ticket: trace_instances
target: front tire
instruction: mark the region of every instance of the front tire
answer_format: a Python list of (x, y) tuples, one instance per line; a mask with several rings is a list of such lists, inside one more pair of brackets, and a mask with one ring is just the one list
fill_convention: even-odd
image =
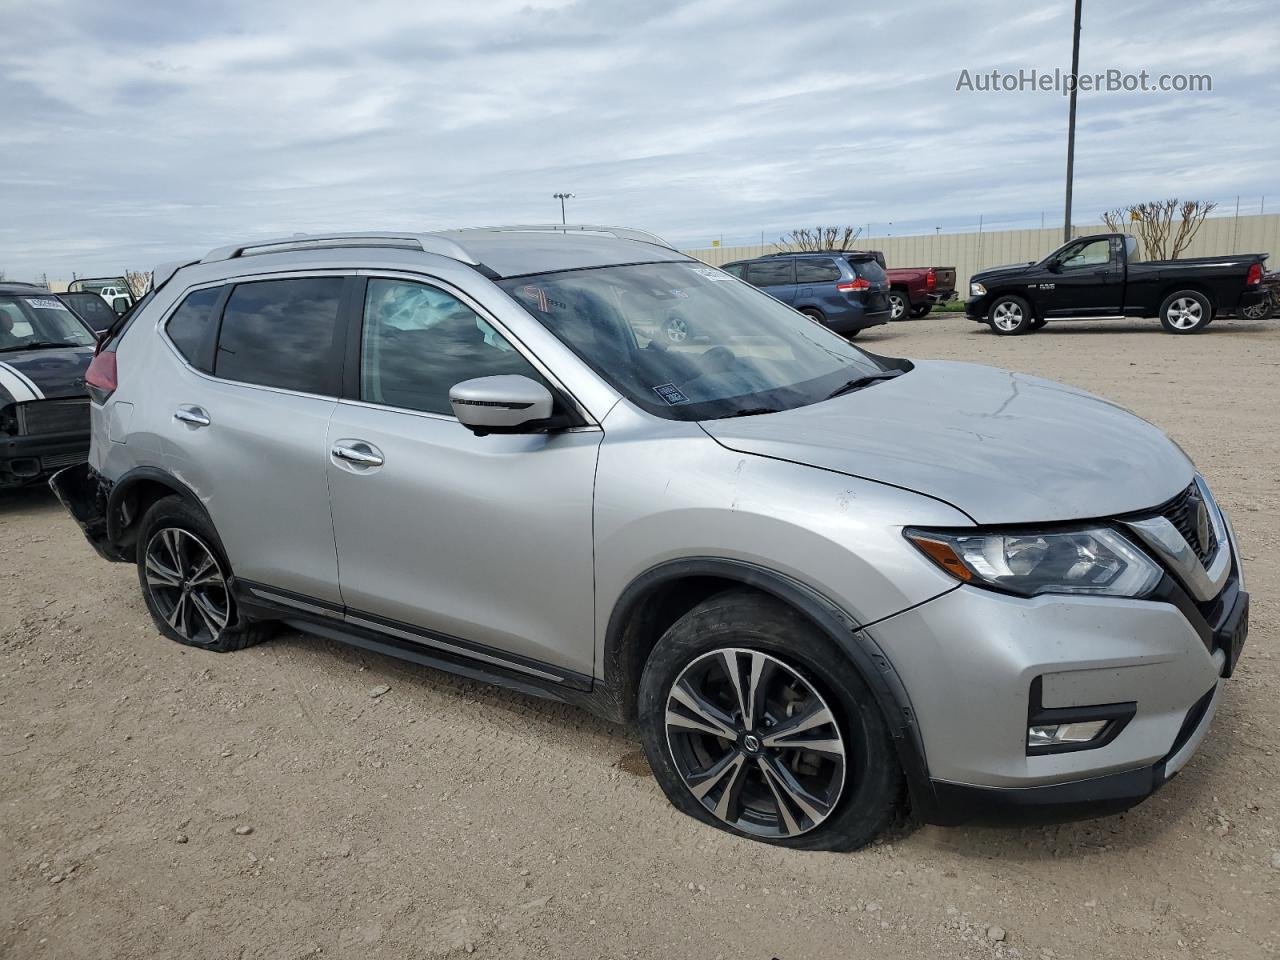
[(827, 636), (795, 610), (762, 593), (734, 589), (712, 597), (684, 615), (661, 638), (646, 663), (639, 689), (639, 724), (648, 761), (667, 797), (680, 811), (727, 832), (770, 843), (802, 849), (847, 850), (869, 844), (891, 822), (901, 803), (903, 778), (882, 716), (858, 670)]
[(216, 535), (205, 516), (179, 496), (161, 498), (148, 509), (141, 522), (138, 541), (137, 568), (144, 601), (158, 629), (172, 641), (217, 652), (239, 650), (265, 640), (273, 630), (273, 624), (245, 622), (239, 615), (230, 588), (231, 572)]
[(1004, 336), (1019, 335), (1031, 330), (1034, 317), (1027, 301), (1018, 296), (1005, 295), (996, 299), (992, 304), (990, 312), (990, 325), (994, 333)]
[(1175, 292), (1166, 297), (1160, 308), (1160, 317), (1161, 323), (1166, 332), (1179, 335), (1201, 333), (1213, 319), (1213, 308), (1207, 297), (1195, 290), (1184, 290)]

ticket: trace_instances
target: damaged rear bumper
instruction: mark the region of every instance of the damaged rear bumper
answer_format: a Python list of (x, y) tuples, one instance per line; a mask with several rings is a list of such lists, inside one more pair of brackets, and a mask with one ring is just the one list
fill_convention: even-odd
[(108, 535), (108, 500), (112, 485), (87, 463), (80, 463), (57, 472), (49, 480), (50, 487), (64, 506), (80, 526), (87, 540), (101, 556), (108, 560), (122, 562), (129, 560), (119, 549), (110, 542)]

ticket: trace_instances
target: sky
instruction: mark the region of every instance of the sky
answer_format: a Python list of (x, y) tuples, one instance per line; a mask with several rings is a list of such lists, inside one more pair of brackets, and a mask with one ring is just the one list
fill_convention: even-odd
[[(1069, 71), (1072, 9), (1069, 0), (901, 0), (888, 4), (801, 0), (520, 0), (361, 2), (0, 0), (0, 269), (11, 279), (65, 278), (149, 267), (241, 239), (345, 229), (421, 229), (559, 220), (558, 192), (570, 192), (569, 222), (629, 225), (656, 232), (682, 248), (773, 240), (795, 227), (820, 223), (863, 225), (877, 235), (989, 228), (1062, 224), (1068, 100), (1060, 91), (956, 89), (966, 74)], [(1101, 211), (1128, 202), (1175, 195), (1280, 211), (1280, 28), (1269, 0), (1084, 0), (1081, 73), (1209, 74), (1211, 92), (1081, 91), (1076, 150), (1075, 223), (1096, 222)]]

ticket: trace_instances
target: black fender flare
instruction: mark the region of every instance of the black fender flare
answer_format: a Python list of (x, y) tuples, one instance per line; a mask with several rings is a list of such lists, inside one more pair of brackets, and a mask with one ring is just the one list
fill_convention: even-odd
[(840, 605), (802, 581), (748, 561), (704, 556), (671, 560), (657, 564), (635, 578), (620, 594), (610, 616), (604, 643), (603, 664), (606, 685), (613, 688), (614, 696), (626, 699), (621, 686), (629, 682), (627, 628), (647, 596), (665, 584), (690, 577), (713, 577), (736, 582), (772, 595), (805, 615), (836, 643), (862, 675), (885, 718), (917, 809), (931, 809), (932, 790), (922, 739), (905, 685), (880, 647)]

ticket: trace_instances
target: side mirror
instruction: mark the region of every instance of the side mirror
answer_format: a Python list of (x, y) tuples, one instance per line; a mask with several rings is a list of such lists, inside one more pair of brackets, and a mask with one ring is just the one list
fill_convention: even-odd
[(527, 433), (550, 428), (554, 401), (551, 393), (545, 386), (523, 375), (504, 375), (470, 379), (454, 385), (448, 393), (454, 414), (460, 422), (478, 436), (494, 433)]
[(1057, 273), (1061, 271), (1062, 267), (1062, 263), (1060, 260), (1054, 259), (1047, 264), (1047, 269), (1053, 273)]

